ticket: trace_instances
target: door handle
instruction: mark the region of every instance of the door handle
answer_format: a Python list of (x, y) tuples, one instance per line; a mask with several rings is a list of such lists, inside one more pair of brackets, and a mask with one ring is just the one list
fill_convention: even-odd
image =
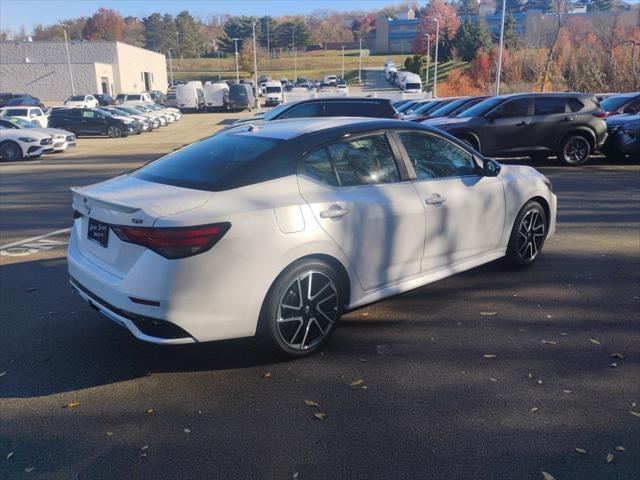
[(574, 120), (574, 117), (570, 116), (566, 116), (561, 120), (565, 122), (572, 121)]
[(440, 195), (436, 193), (425, 199), (425, 204), (430, 205), (438, 206), (441, 205), (446, 202), (446, 197)]
[(522, 121), (518, 123), (517, 122), (516, 126), (525, 126), (530, 125), (530, 122), (526, 121)]
[(339, 205), (332, 205), (329, 209), (320, 212), (320, 217), (325, 219), (330, 218), (339, 218), (351, 212), (347, 209), (343, 208)]

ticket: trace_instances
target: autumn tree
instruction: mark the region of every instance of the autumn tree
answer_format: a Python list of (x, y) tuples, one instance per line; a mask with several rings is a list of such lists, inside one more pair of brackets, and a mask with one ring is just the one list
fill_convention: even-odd
[[(420, 18), (416, 39), (413, 46), (415, 52), (423, 55), (427, 53), (427, 36), (434, 40), (436, 32), (436, 22), (433, 20), (437, 19), (440, 31), (439, 60), (447, 59), (450, 55), (452, 50), (452, 43), (456, 33), (460, 25), (460, 21), (455, 8), (452, 4), (445, 3), (444, 0), (432, 0), (425, 8)], [(435, 46), (432, 40), (431, 47)]]
[(353, 36), (352, 32), (346, 25), (346, 19), (344, 15), (333, 12), (320, 11), (313, 14), (309, 17), (310, 42), (318, 44), (329, 42), (348, 42), (353, 40)]
[(144, 24), (137, 17), (129, 16), (123, 19), (125, 24), (124, 28), (122, 42), (139, 47), (143, 47), (145, 43), (144, 40)]
[(103, 40), (118, 41), (122, 40), (125, 26), (123, 17), (119, 13), (114, 10), (105, 8), (99, 8), (92, 16), (88, 18), (86, 23), (82, 31), (82, 38), (89, 40)]
[(452, 69), (446, 81), (438, 84), (438, 95), (441, 97), (466, 96), (475, 96), (482, 95), (482, 89), (478, 88), (472, 78), (460, 69)]

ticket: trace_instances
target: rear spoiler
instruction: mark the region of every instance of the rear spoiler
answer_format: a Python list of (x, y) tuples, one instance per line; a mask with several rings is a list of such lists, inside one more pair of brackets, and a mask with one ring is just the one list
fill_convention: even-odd
[[(93, 207), (99, 207), (118, 212), (130, 214), (138, 211), (142, 208), (117, 202), (102, 200), (84, 192), (82, 187), (71, 187), (70, 189), (73, 195), (73, 205), (76, 210), (82, 205), (84, 210), (90, 209)], [(78, 203), (76, 205), (76, 199)]]

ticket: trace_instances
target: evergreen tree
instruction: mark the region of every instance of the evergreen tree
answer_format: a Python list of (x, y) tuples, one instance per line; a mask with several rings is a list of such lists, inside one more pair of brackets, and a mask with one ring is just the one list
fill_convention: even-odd
[(223, 35), (218, 40), (218, 42), (220, 49), (228, 53), (235, 53), (235, 48), (233, 38), (238, 38), (238, 52), (242, 51), (243, 42), (252, 37), (252, 22), (256, 20), (254, 17), (241, 16), (239, 17), (231, 17), (223, 24)]
[(169, 48), (173, 48), (176, 46), (175, 23), (171, 15), (165, 15), (163, 16), (159, 13), (155, 13), (143, 19), (145, 44), (145, 48), (158, 52), (166, 54)]
[(271, 51), (276, 45), (275, 36), (277, 29), (277, 24), (273, 18), (269, 16), (264, 16), (259, 19), (259, 23), (256, 27), (257, 31), (256, 33), (258, 42), (261, 47), (267, 48), (268, 47)]
[(457, 12), (459, 16), (464, 16), (477, 15), (479, 11), (479, 2), (476, 0), (460, 0), (457, 5)]
[(177, 48), (180, 56), (188, 58), (199, 57), (204, 46), (205, 39), (197, 23), (188, 11), (182, 11), (176, 18), (175, 22), (178, 35), (178, 43)]
[(462, 23), (453, 40), (453, 44), (462, 60), (469, 61), (473, 60), (477, 55), (479, 51), (487, 51), (491, 49), (492, 41), (486, 22), (481, 18), (477, 23), (467, 19)]
[(293, 20), (285, 22), (279, 25), (276, 32), (277, 46), (286, 50), (294, 47), (299, 50), (304, 48), (309, 44), (310, 34), (309, 30), (303, 19), (298, 18)]
[(519, 36), (515, 28), (517, 23), (514, 17), (511, 12), (507, 12), (505, 17), (504, 36), (504, 44), (507, 49), (509, 49), (517, 47), (519, 42)]

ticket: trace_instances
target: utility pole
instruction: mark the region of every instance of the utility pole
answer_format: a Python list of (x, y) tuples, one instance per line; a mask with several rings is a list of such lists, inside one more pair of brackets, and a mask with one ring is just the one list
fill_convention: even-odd
[(66, 26), (62, 24), (58, 24), (61, 28), (62, 26), (64, 38), (66, 50), (70, 80), (72, 95), (75, 95), (74, 79), (73, 78), (72, 69), (70, 59), (70, 54), (66, 29)]
[(344, 80), (344, 59), (345, 51), (345, 47), (344, 45), (341, 47), (342, 51), (342, 70), (341, 79)]
[(267, 45), (266, 47), (268, 56), (270, 56), (270, 48), (269, 33), (269, 29), (270, 17), (268, 16), (266, 16), (266, 41)]
[(234, 42), (235, 48), (235, 53), (236, 73), (236, 82), (239, 83), (239, 62), (238, 57), (239, 55), (238, 50), (238, 46), (237, 41), (238, 43), (239, 38), (231, 38)]
[(499, 49), (498, 54), (496, 76), (495, 95), (499, 95), (502, 63), (502, 57), (504, 37), (505, 16), (506, 10), (506, 0), (502, 0), (502, 13), (500, 34)]
[(256, 41), (256, 37), (255, 30), (256, 22), (252, 22), (253, 44), (254, 69), (254, 78), (255, 100), (256, 108), (259, 108), (258, 89), (258, 79), (257, 64)]
[(430, 36), (431, 35), (427, 34), (427, 49), (426, 53), (427, 57), (427, 61), (425, 75), (425, 92), (427, 91), (429, 80), (430, 57)]
[(292, 48), (294, 52), (294, 82), (297, 82), (297, 52), (295, 46), (295, 25), (293, 25), (292, 30)]
[(171, 48), (168, 48), (169, 64), (170, 70), (171, 84), (173, 87), (174, 83), (174, 80), (172, 64)]
[[(437, 99), (437, 87), (438, 65), (438, 57), (439, 35), (439, 19), (435, 17), (434, 21), (436, 22), (436, 34), (435, 57), (435, 62), (433, 90), (433, 97)], [(502, 0), (505, 1), (507, 0)]]
[(363, 84), (362, 83), (362, 38), (360, 38), (359, 41), (359, 85)]

